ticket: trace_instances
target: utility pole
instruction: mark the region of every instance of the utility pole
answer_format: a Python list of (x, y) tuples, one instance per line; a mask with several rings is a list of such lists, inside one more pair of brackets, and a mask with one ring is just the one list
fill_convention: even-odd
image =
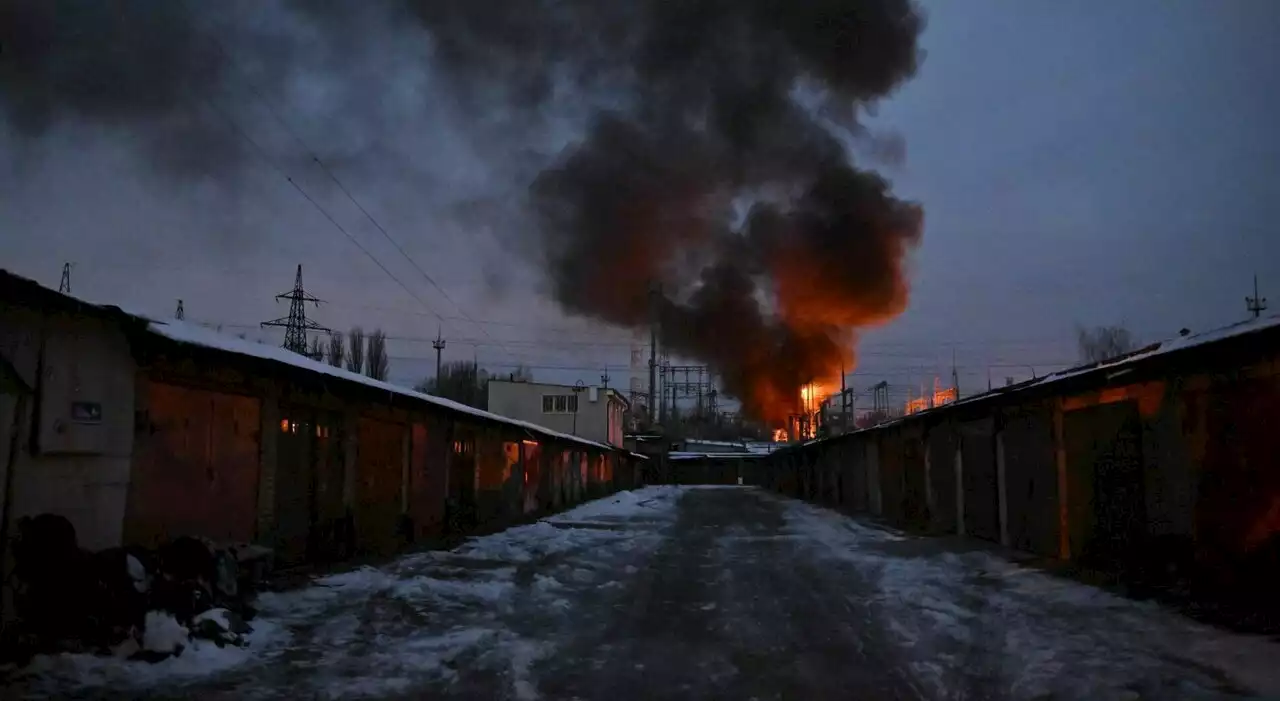
[(276, 300), (287, 300), (291, 303), (288, 317), (262, 322), (260, 327), (284, 327), (286, 330), (283, 348), (305, 356), (309, 353), (307, 338), (307, 331), (331, 333), (330, 329), (306, 318), (305, 304), (309, 302), (318, 307), (321, 300), (305, 292), (302, 279), (302, 267), (299, 263), (297, 267), (294, 287), (291, 291), (277, 295)]
[(71, 295), (71, 271), (73, 264), (67, 261), (63, 266), (59, 288), (59, 292), (64, 294)]
[(956, 371), (956, 346), (951, 346), (951, 389), (956, 390), (956, 402), (960, 401), (960, 373)]
[(177, 306), (175, 312), (175, 319), (180, 320), (185, 320), (185, 314), (183, 300), (179, 299), (177, 301)]
[(656, 395), (656, 362), (657, 340), (657, 309), (658, 289), (656, 285), (651, 285), (650, 290), (650, 345), (648, 391), (648, 418), (651, 428), (656, 414), (654, 409), (661, 404)]
[(446, 346), (446, 342), (443, 338), (439, 325), (436, 339), (431, 343), (436, 352), (436, 367), (435, 382), (437, 393), (441, 391), (440, 381), (442, 352)]
[(840, 377), (841, 381), (840, 398), (841, 403), (840, 408), (841, 415), (840, 422), (841, 432), (847, 432), (849, 419), (848, 412), (848, 391), (844, 361), (842, 358)]
[(676, 380), (676, 370), (669, 364), (665, 364), (666, 372), (666, 376), (669, 380), (671, 387), (671, 400), (670, 415), (672, 423), (675, 424), (677, 419), (677, 391), (679, 386)]
[(1254, 293), (1252, 297), (1246, 297), (1246, 304), (1248, 311), (1250, 311), (1255, 319), (1259, 317), (1261, 313), (1267, 309), (1267, 300), (1259, 295), (1258, 281), (1256, 273), (1253, 278), (1253, 283)]
[(576, 427), (578, 412), (578, 406), (580, 402), (580, 394), (585, 388), (585, 384), (579, 379), (572, 388), (575, 398), (573, 410), (573, 429), (572, 433), (576, 436)]
[(602, 389), (607, 390), (608, 388), (608, 384), (611, 379), (607, 372), (607, 367), (605, 371), (601, 376)]

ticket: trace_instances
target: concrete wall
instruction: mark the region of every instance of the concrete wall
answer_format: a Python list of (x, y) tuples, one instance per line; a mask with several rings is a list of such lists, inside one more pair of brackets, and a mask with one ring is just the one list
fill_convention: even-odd
[[(623, 414), (626, 404), (612, 389), (607, 390), (589, 387), (578, 393), (578, 411), (575, 419), (574, 413), (544, 413), (542, 396), (547, 395), (574, 395), (572, 386), (525, 382), (490, 380), (488, 387), (488, 410), (494, 413), (538, 424), (566, 434), (574, 434), (590, 440), (623, 447)], [(594, 393), (595, 401), (590, 400)]]
[[(0, 307), (0, 351), (26, 384), (36, 390), (20, 420), (18, 449), (12, 482), (10, 521), (50, 511), (67, 517), (75, 527), (82, 546), (96, 549), (120, 545), (134, 435), (134, 381), (136, 370), (125, 334), (110, 321), (79, 315), (43, 314), (21, 307)], [(13, 431), (14, 399), (11, 395), (0, 401), (0, 441), (6, 457)], [(8, 463), (7, 459), (0, 463), (0, 485)]]

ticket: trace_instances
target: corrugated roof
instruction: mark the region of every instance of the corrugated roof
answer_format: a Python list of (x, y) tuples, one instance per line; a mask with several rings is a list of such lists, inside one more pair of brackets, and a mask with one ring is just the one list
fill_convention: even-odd
[(114, 305), (91, 302), (52, 290), (35, 281), (0, 268), (0, 279), (33, 291), (50, 295), (49, 300), (64, 299), (111, 314), (119, 314), (145, 323), (147, 331), (173, 341), (284, 364), (349, 382), (360, 384), (429, 403), (445, 409), (525, 429), (536, 434), (647, 459), (640, 454), (557, 431), (537, 424), (485, 411), (447, 399), (426, 394), (329, 365), (281, 348), (226, 335), (193, 323), (174, 320), (157, 320), (145, 314), (128, 311)]
[(712, 459), (756, 459), (768, 457), (768, 454), (761, 453), (741, 452), (726, 452), (722, 453), (710, 452), (699, 452), (673, 451), (668, 454), (668, 460), (675, 460)]
[(1275, 328), (1280, 328), (1280, 315), (1253, 319), (1204, 332), (1177, 337), (1152, 344), (1115, 358), (1066, 369), (1011, 386), (971, 396), (938, 408), (945, 408), (1020, 391), (1094, 373), (1111, 373), (1127, 370), (1134, 364), (1148, 361), (1154, 358), (1187, 350)]
[(852, 434), (885, 428), (923, 416), (947, 411), (962, 405), (970, 405), (1050, 385), (1070, 379), (1095, 374), (1110, 374), (1129, 371), (1133, 366), (1161, 357), (1273, 329), (1280, 329), (1280, 314), (1268, 317), (1260, 317), (1204, 332), (1177, 337), (1154, 343), (1116, 358), (1065, 369), (1010, 386), (994, 389), (920, 412), (900, 417), (872, 426), (836, 436), (808, 441), (788, 448), (804, 447), (817, 442), (839, 439)]
[(277, 346), (273, 346), (229, 336), (192, 323), (176, 321), (150, 321), (147, 328), (151, 332), (174, 341), (285, 364), (298, 368), (419, 400), (453, 411), (522, 428), (546, 436), (613, 451), (628, 452), (618, 448), (561, 432), (529, 422), (489, 412), (448, 399), (423, 393), (320, 362)]

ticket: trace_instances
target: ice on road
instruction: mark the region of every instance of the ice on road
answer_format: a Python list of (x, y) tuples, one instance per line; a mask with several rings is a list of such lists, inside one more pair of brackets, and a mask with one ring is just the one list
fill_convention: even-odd
[(418, 553), (386, 564), (319, 578), (303, 589), (262, 595), (251, 648), (205, 651), (153, 665), (67, 655), (39, 660), (22, 683), (22, 693), (47, 697), (257, 699), (314, 698), (673, 699), (1214, 699), (1276, 694), (1280, 645), (1214, 629), (1160, 608), (1011, 564), (990, 552), (887, 532), (824, 509), (751, 488), (650, 487), (605, 498), (535, 523), (471, 540), (449, 552)]

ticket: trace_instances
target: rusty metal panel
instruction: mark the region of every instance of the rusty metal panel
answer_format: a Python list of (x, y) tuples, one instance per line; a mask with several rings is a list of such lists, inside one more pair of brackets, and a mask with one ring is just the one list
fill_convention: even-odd
[(331, 523), (344, 518), (347, 514), (343, 498), (345, 475), (345, 459), (346, 443), (342, 417), (335, 413), (322, 413), (317, 420), (317, 426), (321, 428), (313, 446), (314, 476), (314, 487), (315, 491), (314, 506), (318, 520), (322, 523)]
[(556, 463), (556, 473), (555, 482), (557, 486), (556, 493), (557, 507), (566, 508), (574, 503), (573, 484), (573, 479), (575, 467), (571, 450), (561, 450)]
[(302, 409), (281, 407), (281, 417), (276, 440), (275, 504), (274, 543), (277, 558), (283, 563), (290, 564), (302, 561), (306, 555), (308, 539), (313, 525), (314, 472), (312, 464), (313, 428), (308, 412)]
[(837, 484), (836, 476), (838, 472), (839, 460), (837, 452), (832, 444), (818, 444), (817, 449), (817, 472), (818, 488), (817, 501), (824, 504), (833, 505), (838, 503)]
[(474, 526), (475, 519), (477, 474), (476, 469), (475, 442), (475, 432), (472, 427), (454, 422), (450, 429), (450, 449), (448, 453), (446, 517), (446, 530), (452, 534), (468, 533)]
[(478, 523), (496, 524), (507, 518), (504, 497), (504, 488), (509, 475), (504, 443), (500, 435), (493, 431), (482, 431), (477, 434), (476, 452), (477, 486), (476, 502)]
[(1137, 401), (1123, 401), (1092, 406), (1064, 413), (1063, 429), (1068, 475), (1069, 511), (1071, 518), (1071, 544), (1080, 544), (1078, 553), (1082, 559), (1110, 568), (1124, 563), (1145, 540), (1146, 524), (1141, 429)]
[(1280, 433), (1280, 379), (1273, 377), (1222, 380), (1216, 383), (1201, 397), (1203, 424), (1198, 433), (1203, 457), (1195, 519), (1197, 548), (1225, 583), (1249, 583), (1258, 591), (1273, 587), (1267, 595), (1273, 597), (1280, 580), (1280, 564), (1275, 558), (1280, 549), (1280, 451), (1276, 448)]
[(882, 500), (882, 514), (891, 524), (904, 525), (906, 512), (904, 506), (905, 495), (903, 463), (903, 441), (899, 430), (891, 428), (880, 432), (879, 441), (879, 471)]
[(929, 480), (931, 496), (930, 515), (930, 529), (936, 533), (954, 533), (956, 529), (956, 493), (957, 489), (955, 463), (956, 437), (952, 427), (948, 422), (931, 428), (927, 437), (929, 456)]
[(879, 447), (879, 442), (875, 434), (870, 434), (862, 445), (865, 462), (865, 473), (867, 482), (868, 508), (869, 512), (878, 516), (883, 513), (883, 497), (880, 483), (881, 477)]
[(357, 448), (357, 485), (355, 505), (355, 523), (358, 548), (363, 552), (377, 554), (392, 554), (400, 547), (398, 529), (401, 513), (403, 481), (403, 467), (406, 427), (401, 424), (364, 417), (358, 420)]
[(855, 446), (846, 439), (832, 446), (832, 451), (836, 458), (836, 469), (835, 473), (836, 487), (836, 507), (846, 510), (854, 509), (854, 480), (852, 480), (852, 450)]
[(929, 520), (925, 474), (925, 452), (924, 435), (919, 425), (902, 429), (902, 482), (903, 486), (902, 505), (903, 524), (910, 528), (920, 530), (927, 528)]
[(521, 513), (530, 514), (536, 512), (540, 507), (538, 496), (543, 471), (542, 448), (537, 442), (526, 440), (522, 442), (522, 461), (523, 471)]
[(579, 502), (585, 497), (585, 455), (581, 450), (576, 450), (571, 452), (571, 459), (569, 467), (569, 478), (571, 485), (571, 499), (574, 503)]
[(1005, 465), (1005, 491), (1007, 502), (1008, 531), (1011, 547), (1048, 556), (1057, 556), (1059, 549), (1058, 506), (1058, 483), (1052, 412), (1045, 410), (1024, 413), (1006, 418), (1002, 434)]
[(268, 428), (276, 432), (276, 465), (274, 495), (274, 541), (277, 559), (285, 563), (294, 563), (309, 559), (330, 559), (341, 554), (341, 544), (337, 542), (345, 512), (342, 501), (343, 480), (340, 417), (328, 412), (300, 406), (281, 406), (279, 424)]
[(444, 473), (441, 442), (438, 438), (439, 431), (433, 431), (434, 427), (418, 421), (411, 426), (410, 470), (409, 487), (410, 492), (409, 511), (416, 541), (440, 536), (445, 514)]
[(958, 425), (961, 444), (962, 476), (965, 534), (996, 542), (1000, 541), (999, 499), (998, 490), (996, 458), (994, 446), (994, 421), (990, 418), (965, 422)]
[(182, 535), (202, 536), (221, 541), (249, 542), (254, 539), (259, 472), (260, 404), (258, 399), (147, 381), (142, 382), (145, 404), (137, 437), (125, 519), (125, 541), (148, 546)]
[(866, 439), (860, 436), (849, 442), (849, 450), (848, 471), (851, 494), (850, 504), (853, 510), (859, 512), (867, 512), (870, 507), (869, 498), (868, 469), (866, 451)]

